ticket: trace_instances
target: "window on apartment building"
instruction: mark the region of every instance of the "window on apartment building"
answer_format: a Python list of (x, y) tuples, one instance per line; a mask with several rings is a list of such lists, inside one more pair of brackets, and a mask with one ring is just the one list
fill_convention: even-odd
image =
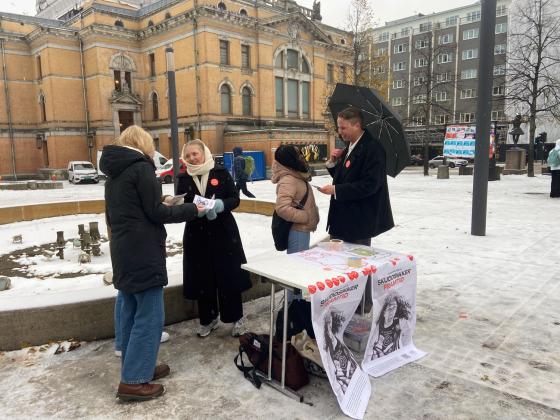
[(384, 32), (380, 34), (378, 38), (379, 42), (387, 41), (389, 38), (389, 32)]
[(403, 37), (408, 36), (410, 32), (410, 28), (402, 28), (401, 31), (401, 36)]
[(339, 81), (343, 83), (345, 83), (346, 79), (346, 70), (344, 65), (340, 65), (342, 66), (339, 66)]
[(437, 124), (449, 124), (451, 119), (451, 116), (448, 114), (442, 114), (434, 116), (434, 123)]
[(229, 55), (229, 41), (224, 40), (220, 40), (219, 42), (220, 54), (220, 64), (223, 65), (228, 65), (230, 64)]
[(497, 44), (496, 46), (495, 44), (494, 54), (496, 55), (505, 54), (506, 52), (506, 44)]
[[(300, 118), (309, 118), (310, 114), (310, 92), (311, 87), (308, 74), (310, 73), (309, 65), (301, 51), (293, 49), (285, 49), (284, 54), (286, 61), (290, 61), (289, 67), (296, 72), (290, 72), (290, 78), (284, 77), (284, 72), (278, 72), (276, 69), (275, 88), (275, 93), (276, 115), (281, 117)], [(343, 78), (345, 70), (343, 65), (338, 67), (342, 73), (338, 75)], [(330, 64), (333, 68), (334, 73), (334, 65)]]
[(495, 34), (499, 34), (506, 33), (507, 31), (507, 23), (499, 23), (495, 25)]
[(242, 90), (242, 112), (243, 116), (251, 116), (252, 114), (252, 98), (251, 91), (249, 87), (245, 86)]
[(131, 72), (125, 71), (124, 74), (124, 80), (126, 87), (128, 87), (129, 90), (132, 91), (132, 87)]
[(399, 106), (403, 105), (403, 98), (401, 97), (393, 97), (391, 101), (391, 104), (394, 106)]
[(36, 59), (37, 67), (37, 76), (38, 80), (41, 80), (43, 77), (42, 68), (41, 57), (39, 54)]
[(436, 83), (441, 83), (446, 82), (450, 80), (450, 76), (449, 72), (444, 72), (446, 73), (440, 73), (435, 75)]
[(224, 114), (232, 114), (231, 88), (226, 84), (225, 83), (221, 86), (220, 90), (221, 108), (221, 113)]
[(405, 62), (397, 62), (393, 64), (393, 70), (396, 71), (402, 71), (406, 69), (406, 65)]
[(423, 116), (416, 116), (412, 118), (412, 125), (417, 126), (421, 126), (425, 125), (425, 117)]
[(393, 83), (393, 89), (396, 89), (403, 88), (404, 84), (404, 80), (394, 80)]
[(288, 79), (287, 84), (287, 91), (288, 95), (287, 99), (288, 117), (298, 117), (298, 112), (299, 108), (298, 106), (299, 102), (298, 81), (293, 79)]
[(387, 48), (383, 47), (376, 49), (376, 55), (377, 57), (385, 55), (387, 52)]
[(493, 70), (493, 74), (494, 76), (505, 75), (506, 73), (506, 69), (505, 64), (501, 64), (499, 65), (495, 65)]
[(505, 86), (502, 84), (503, 85), (493, 86), (493, 90), (492, 92), (493, 96), (503, 96), (505, 93)]
[(413, 85), (415, 86), (419, 86), (423, 84), (426, 81), (424, 77), (415, 77), (413, 80)]
[(150, 53), (148, 57), (149, 59), (149, 65), (150, 73), (150, 77), (155, 77), (156, 75), (155, 59), (155, 55), (154, 53)]
[(504, 120), (505, 119), (504, 112), (501, 110), (495, 110), (491, 111), (491, 120), (496, 121)]
[(471, 28), (473, 29), (464, 30), (463, 33), (463, 40), (475, 39), (478, 38), (479, 34), (479, 28)]
[(159, 118), (159, 111), (158, 96), (156, 92), (152, 92), (151, 96), (152, 110), (152, 114), (153, 120), (158, 120)]
[(334, 65), (332, 64), (327, 64), (327, 83), (334, 83)]
[(250, 67), (250, 46), (248, 45), (241, 45), (241, 62), (242, 68), (247, 69), (251, 68)]
[(481, 11), (479, 10), (476, 11), (468, 13), (466, 17), (467, 22), (472, 22), (479, 21), (481, 17)]
[(418, 58), (420, 59), (415, 59), (414, 63), (414, 67), (417, 68), (425, 67), (428, 66), (428, 59), (424, 58)]
[(432, 23), (431, 22), (427, 22), (427, 23), (420, 24), (419, 29), (420, 32), (426, 32), (431, 31), (432, 27)]
[(458, 20), (458, 16), (456, 14), (455, 16), (447, 17), (445, 20), (445, 26), (454, 26), (456, 25)]
[(439, 92), (434, 92), (433, 97), (434, 100), (438, 102), (444, 102), (448, 100), (448, 93), (445, 91), (441, 91)]
[(415, 104), (419, 104), (426, 103), (427, 97), (427, 95), (425, 94), (422, 94), (418, 95), (414, 95), (412, 99), (412, 103)]
[(277, 56), (275, 60), (275, 68), (283, 69), (284, 67), (284, 51), (281, 51)]
[(308, 82), (301, 82), (302, 107), (302, 116), (305, 118), (309, 118), (310, 114), (310, 83)]
[(41, 115), (41, 122), (45, 122), (47, 121), (46, 110), (45, 96), (41, 93), (39, 97), (39, 103)]
[(462, 123), (470, 123), (475, 122), (475, 113), (460, 113), (459, 118), (459, 122)]
[(474, 48), (476, 49), (472, 49), (464, 50), (462, 52), (462, 60), (466, 60), (479, 58), (478, 57), (478, 48)]
[(466, 79), (472, 79), (477, 77), (477, 69), (467, 69), (461, 71), (461, 79), (465, 80)]
[(452, 55), (449, 53), (440, 53), (442, 54), (438, 54), (437, 59), (438, 64), (442, 64), (451, 62), (452, 60)]
[(420, 40), (416, 40), (415, 45), (416, 49), (423, 49), (428, 47), (429, 45), (429, 41), (426, 39), (418, 39)]
[(381, 74), (385, 73), (386, 68), (381, 66), (377, 66), (373, 68), (373, 73), (376, 74)]
[(453, 42), (454, 38), (453, 34), (449, 33), (444, 35), (439, 36), (438, 41), (438, 42), (440, 45), (449, 44)]
[(498, 5), (496, 8), (496, 17), (503, 16), (507, 14), (507, 6), (505, 5)]
[(403, 53), (406, 52), (407, 48), (407, 44), (401, 43), (402, 44), (398, 44), (394, 45), (394, 52), (395, 54), (399, 53)]
[(477, 94), (477, 93), (476, 89), (472, 88), (470, 89), (462, 89), (460, 92), (460, 97), (461, 99), (465, 99), (476, 98)]

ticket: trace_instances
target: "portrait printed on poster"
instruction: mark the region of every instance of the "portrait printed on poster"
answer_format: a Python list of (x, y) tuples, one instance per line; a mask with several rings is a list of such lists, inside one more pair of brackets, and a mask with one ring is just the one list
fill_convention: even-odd
[(353, 375), (356, 370), (358, 365), (350, 351), (343, 342), (343, 328), (345, 319), (343, 313), (335, 309), (325, 313), (324, 322), (324, 329), (325, 349), (328, 353), (331, 364), (331, 372), (333, 372), (333, 367), (337, 384), (340, 386), (340, 390), (345, 394)]
[(386, 297), (376, 322), (371, 359), (372, 360), (382, 357), (399, 349), (405, 345), (411, 342), (411, 329), (408, 324), (412, 317), (411, 309), (411, 305), (402, 295), (395, 293), (391, 293)]

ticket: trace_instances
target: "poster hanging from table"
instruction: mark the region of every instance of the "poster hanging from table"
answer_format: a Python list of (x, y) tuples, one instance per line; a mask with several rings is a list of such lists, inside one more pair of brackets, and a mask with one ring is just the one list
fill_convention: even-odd
[(343, 340), (343, 334), (362, 297), (367, 279), (367, 275), (355, 271), (345, 275), (339, 275), (326, 279), (308, 287), (311, 300), (313, 326), (322, 361), (332, 388), (343, 412), (350, 417), (358, 419), (363, 419), (371, 394), (371, 386), (369, 377), (362, 369), (352, 353)]
[(372, 376), (377, 377), (422, 357), (426, 354), (415, 347), (412, 340), (416, 322), (416, 265), (411, 256), (404, 258), (394, 257), (389, 264), (382, 264), (372, 275), (372, 298), (374, 311), (373, 322), (368, 342), (362, 364), (363, 369)]
[(443, 152), (443, 156), (447, 157), (468, 158), (474, 158), (475, 154), (476, 136), (476, 126), (458, 125), (449, 125), (446, 129)]

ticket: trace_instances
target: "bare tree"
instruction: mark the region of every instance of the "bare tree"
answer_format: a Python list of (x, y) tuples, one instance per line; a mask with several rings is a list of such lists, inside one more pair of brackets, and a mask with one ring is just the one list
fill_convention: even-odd
[(429, 175), (429, 147), (431, 139), (431, 127), (435, 120), (436, 115), (445, 117), (441, 123), (446, 124), (453, 114), (451, 97), (453, 96), (456, 76), (452, 62), (455, 47), (455, 43), (443, 43), (436, 40), (433, 31), (425, 32), (423, 36), (416, 39), (416, 44), (409, 47), (412, 48), (411, 79), (407, 82), (409, 91), (407, 106), (411, 106), (410, 118), (405, 122), (408, 124), (425, 126), (425, 133), (423, 137), (424, 159), (424, 176)]
[(508, 87), (506, 98), (516, 111), (528, 114), (529, 130), (528, 177), (534, 177), (534, 141), (537, 117), (542, 115), (560, 120), (560, 0), (526, 0), (519, 3), (512, 15), (513, 22), (510, 35), (510, 46), (507, 58), (507, 71)]

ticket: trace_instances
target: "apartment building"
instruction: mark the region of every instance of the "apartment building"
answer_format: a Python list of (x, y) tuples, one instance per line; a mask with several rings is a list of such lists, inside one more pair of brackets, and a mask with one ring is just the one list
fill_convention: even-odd
[[(481, 16), (480, 1), (471, 5), (428, 15), (421, 14), (389, 22), (372, 31), (371, 48), (373, 58), (386, 55), (385, 65), (372, 68), (373, 73), (380, 73), (388, 81), (386, 95), (389, 101), (399, 113), (410, 132), (419, 131), (412, 128), (426, 126), (429, 118), (430, 126), (440, 130), (448, 124), (457, 123), (474, 123), (476, 119), (478, 69), (480, 49), (484, 44), (480, 38), (480, 22)], [(498, 1), (496, 13), (494, 60), (494, 81), (492, 95), (492, 120), (502, 122), (506, 120), (504, 109), (505, 79), (508, 23), (508, 12), (511, 1)]]

